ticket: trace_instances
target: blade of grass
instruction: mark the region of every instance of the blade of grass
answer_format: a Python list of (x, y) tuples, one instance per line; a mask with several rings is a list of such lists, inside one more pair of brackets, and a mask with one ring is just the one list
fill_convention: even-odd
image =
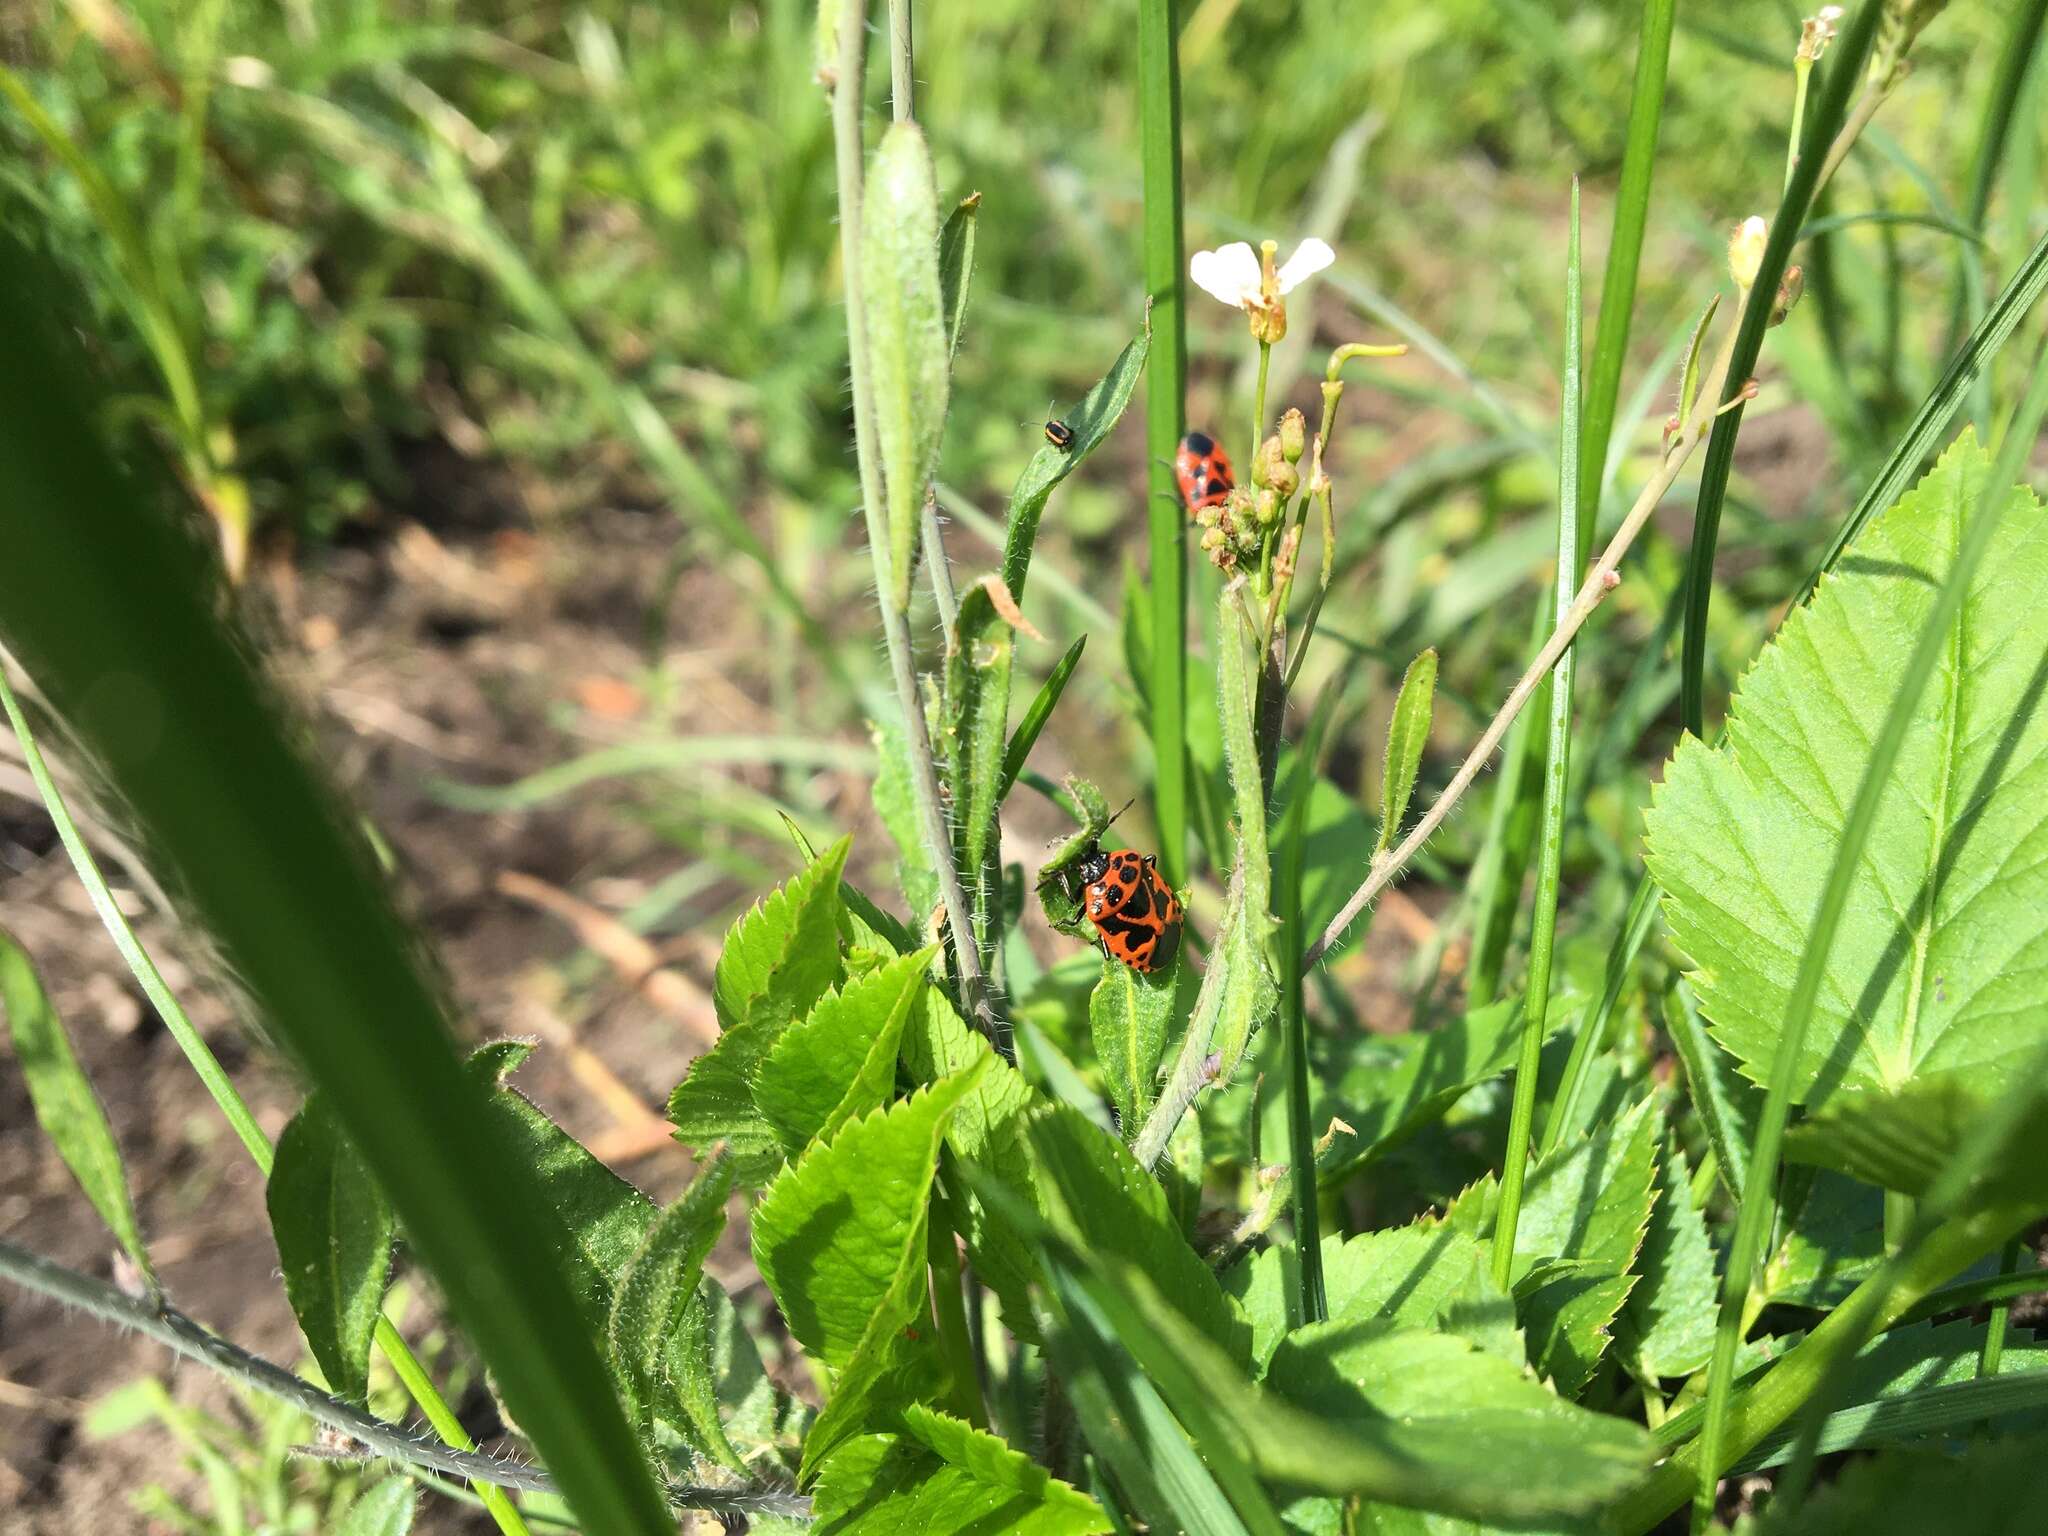
[(1186, 517), (1171, 466), (1184, 428), (1186, 369), (1183, 209), (1178, 45), (1173, 0), (1139, 0), (1137, 48), (1143, 214), (1143, 264), (1153, 337), (1146, 383), (1151, 656), (1148, 698), (1154, 762), (1154, 812), (1159, 834), (1159, 855), (1170, 883), (1179, 886), (1188, 876), (1186, 750)]
[(1607, 957), (1602, 995), (1596, 1008), (1583, 1020), (1574, 1039), (1559, 1088), (1544, 1124), (1541, 1152), (1546, 1157), (1558, 1147), (1572, 1122), (1576, 1104), (1591, 1074), (1590, 1069), (1634, 962), (1657, 919), (1656, 885), (1645, 872), (1638, 881), (1626, 915)]
[[(1573, 682), (1577, 644), (1564, 650), (1552, 670), (1537, 879), (1521, 1053), (1516, 1071), (1498, 1217), (1491, 1244), (1493, 1277), (1503, 1291), (1508, 1291), (1532, 1134), (1538, 1071), (1550, 990), (1568, 786)], [(1580, 444), (1582, 440), (1580, 187), (1573, 178), (1566, 267), (1563, 384), (1559, 447), (1555, 617), (1562, 626), (1574, 601), (1580, 578), (1581, 482)]]
[(2023, 469), (2048, 407), (2048, 347), (2036, 362), (2026, 398), (2019, 404), (1950, 569), (1902, 671), (1900, 684), (1873, 743), (1805, 943), (1780, 1031), (1766, 1095), (1750, 1157), (1726, 1270), (1714, 1354), (1710, 1363), (1694, 1513), (1696, 1532), (1711, 1523), (1717, 1479), (1728, 1462), (1724, 1455), (1734, 1362), (1750, 1290), (1762, 1251), (1800, 1054), (1838, 927), (1884, 791), (1902, 749), (1916, 708), (1998, 521), (1996, 508)]
[(1790, 254), (1830, 163), (1845, 146), (1835, 141), (1849, 118), (1851, 93), (1864, 78), (1866, 62), (1886, 6), (1882, 0), (1865, 0), (1827, 53), (1822, 86), (1800, 142), (1799, 155), (1771, 224), (1755, 280), (1747, 295), (1719, 399), (1724, 411), (1714, 422), (1702, 467), (1688, 567), (1688, 597), (1681, 653), (1681, 722), (1693, 735), (1703, 736), (1707, 620), (1720, 518), (1742, 416), (1741, 395), (1753, 373)]
[(0, 492), (9, 558), (0, 563), (0, 633), (57, 711), (74, 723), (283, 1044), (330, 1103), (399, 1211), (415, 1248), (484, 1358), (517, 1418), (592, 1531), (665, 1533), (673, 1528), (591, 1342), (572, 1326), (576, 1310), (555, 1256), (566, 1239), (461, 1067), (440, 1005), (413, 960), (416, 942), (377, 881), (347, 819), (280, 727), (245, 643), (217, 620), (202, 557), (124, 476), (91, 427), (100, 417), (51, 318), (76, 309), (48, 295), (45, 276), (16, 245), (0, 244), (0, 316), (15, 348), (15, 365), (0, 374)]
[(1029, 755), (1072, 675), (1085, 647), (1087, 638), (1085, 634), (1075, 640), (1064, 654), (1032, 701), (1008, 742), (1000, 771), (996, 793), (997, 804), (1004, 802), (1028, 760)]
[(1644, 0), (1623, 161), (1594, 331), (1594, 347), (1585, 380), (1578, 541), (1581, 548), (1591, 548), (1597, 524), (1605, 468), (1625, 363), (1664, 100), (1675, 0)]

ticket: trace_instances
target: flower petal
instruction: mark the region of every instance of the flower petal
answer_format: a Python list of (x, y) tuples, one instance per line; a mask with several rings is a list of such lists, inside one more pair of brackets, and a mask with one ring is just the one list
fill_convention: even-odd
[(1247, 242), (1235, 242), (1213, 251), (1198, 251), (1190, 261), (1190, 279), (1197, 286), (1221, 302), (1234, 307), (1241, 307), (1248, 298), (1256, 298), (1260, 290), (1261, 272), (1258, 256)]
[(1335, 256), (1331, 247), (1319, 238), (1310, 237), (1302, 242), (1276, 274), (1278, 291), (1283, 295), (1289, 292), (1302, 281), (1333, 264)]

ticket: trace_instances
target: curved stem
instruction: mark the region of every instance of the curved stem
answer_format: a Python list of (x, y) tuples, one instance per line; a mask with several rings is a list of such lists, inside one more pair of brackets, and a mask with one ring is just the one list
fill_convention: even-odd
[[(468, 1450), (454, 1450), (381, 1419), (317, 1389), (293, 1373), (222, 1338), (168, 1305), (156, 1307), (0, 1238), (0, 1276), (117, 1325), (131, 1328), (244, 1386), (277, 1399), (358, 1442), (376, 1456), (461, 1477), (480, 1488), (556, 1493), (555, 1480), (538, 1467)], [(809, 1499), (779, 1490), (720, 1490), (672, 1485), (666, 1490), (672, 1505), (721, 1513), (771, 1513), (803, 1517), (809, 1513)]]

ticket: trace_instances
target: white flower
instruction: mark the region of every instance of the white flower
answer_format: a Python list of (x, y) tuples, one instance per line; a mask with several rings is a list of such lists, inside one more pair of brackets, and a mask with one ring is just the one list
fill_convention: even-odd
[[(1190, 278), (1195, 285), (1226, 305), (1249, 310), (1262, 305), (1265, 299), (1261, 255), (1248, 243), (1239, 241), (1214, 250), (1197, 251), (1190, 262)], [(1313, 236), (1302, 243), (1275, 274), (1275, 295), (1285, 295), (1310, 276), (1332, 265), (1336, 257), (1330, 245)]]

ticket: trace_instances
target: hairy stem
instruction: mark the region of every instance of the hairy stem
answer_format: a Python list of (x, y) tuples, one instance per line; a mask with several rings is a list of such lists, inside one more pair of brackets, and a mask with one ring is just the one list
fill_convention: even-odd
[(922, 832), (937, 872), (963, 1008), (1007, 1058), (1010, 1045), (989, 1001), (971, 916), (941, 803), (935, 763), (914, 669), (906, 615), (890, 601), (889, 545), (876, 455), (874, 414), (862, 297), (860, 231), (864, 168), (861, 122), (867, 0), (845, 0), (839, 34), (839, 68), (831, 89), (843, 278), (857, 458), (870, 551), (881, 605), (884, 634), (911, 762), (912, 788)]

